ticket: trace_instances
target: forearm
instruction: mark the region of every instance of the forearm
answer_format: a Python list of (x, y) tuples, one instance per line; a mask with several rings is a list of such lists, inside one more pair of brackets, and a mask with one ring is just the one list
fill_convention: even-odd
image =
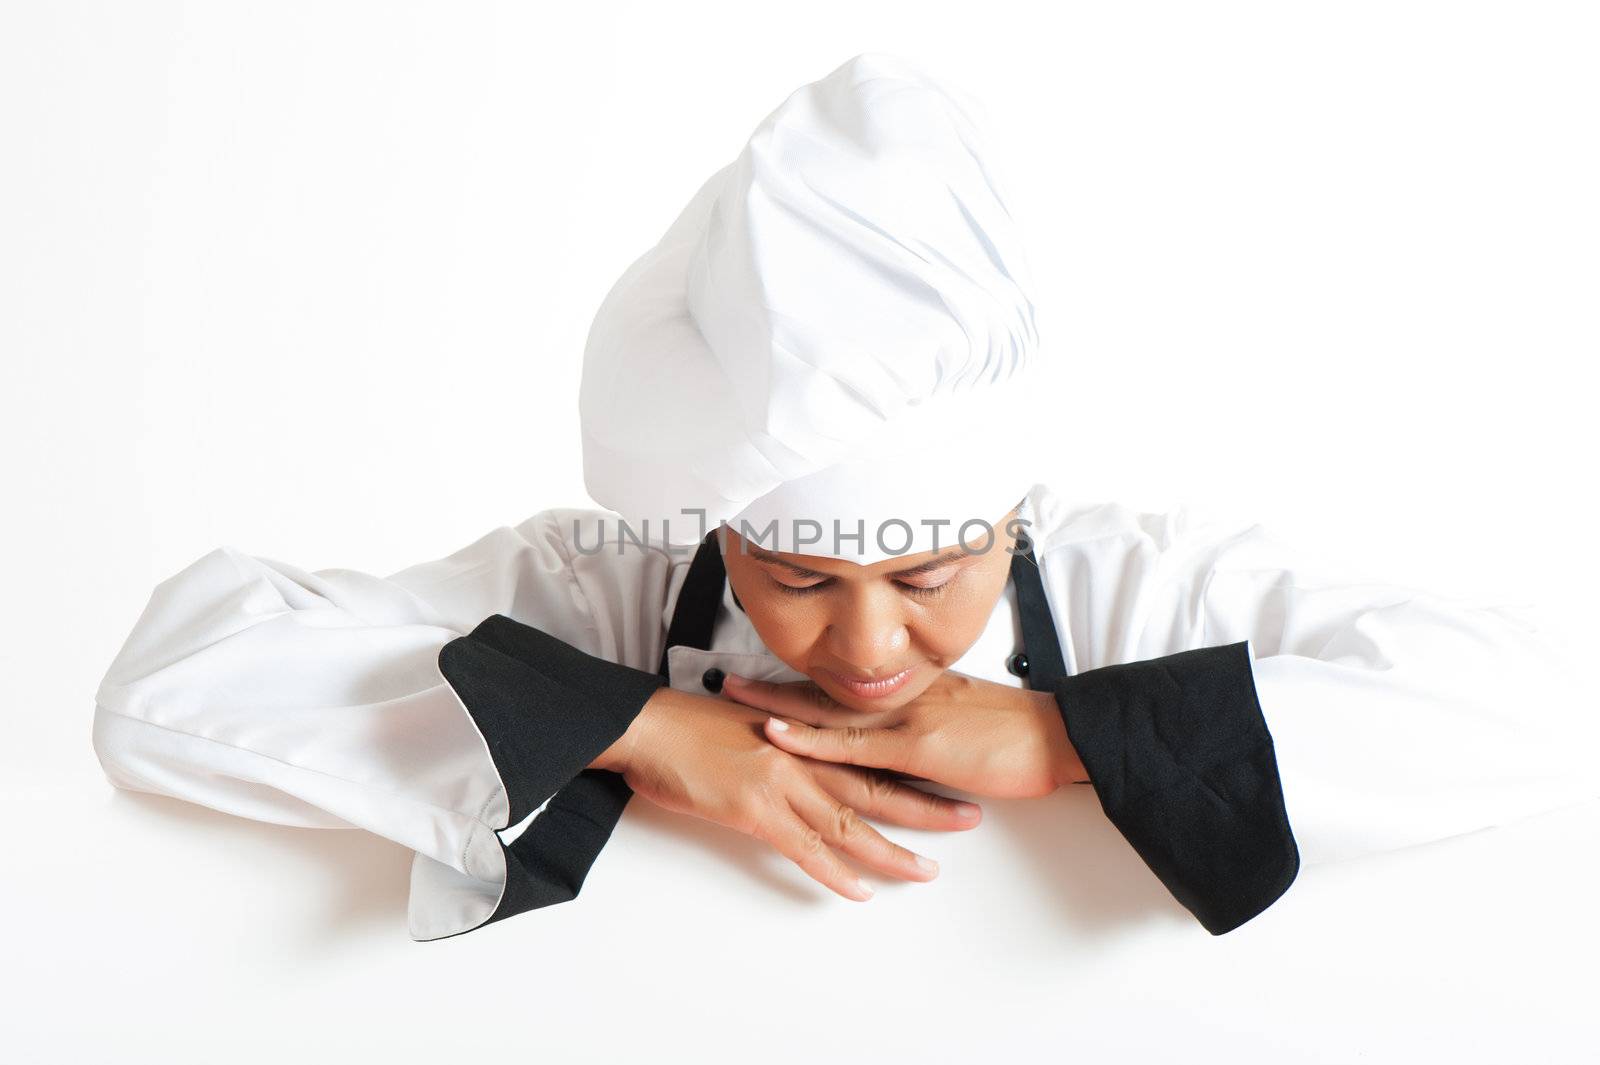
[(590, 763), (589, 768), (619, 773), (625, 773), (639, 747), (642, 736), (660, 724), (661, 720), (669, 714), (672, 707), (685, 698), (695, 698), (663, 685), (651, 694), (624, 733)]
[(1025, 690), (1023, 694), (1028, 699), (1043, 727), (1044, 739), (1052, 769), (1052, 775), (1058, 787), (1063, 785), (1089, 782), (1088, 773), (1071, 739), (1065, 724), (1064, 714), (1054, 692)]

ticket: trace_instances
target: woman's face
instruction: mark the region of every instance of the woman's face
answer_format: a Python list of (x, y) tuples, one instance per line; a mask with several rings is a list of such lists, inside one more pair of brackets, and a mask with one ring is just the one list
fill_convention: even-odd
[(915, 699), (972, 646), (984, 629), (1006, 584), (1015, 537), (1015, 509), (993, 526), (993, 542), (983, 551), (988, 533), (980, 529), (965, 548), (958, 544), (914, 555), (896, 556), (868, 566), (814, 555), (766, 551), (726, 526), (721, 527), (723, 563), (734, 592), (766, 647), (791, 668), (805, 674), (844, 707), (869, 712), (894, 709)]

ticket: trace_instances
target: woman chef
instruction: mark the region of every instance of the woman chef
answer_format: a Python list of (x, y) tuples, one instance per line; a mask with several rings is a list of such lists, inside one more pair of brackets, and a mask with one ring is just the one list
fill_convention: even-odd
[(1028, 797), (1083, 782), (1155, 876), (1215, 935), (1253, 918), (1291, 886), (1301, 862), (1337, 859), (1466, 832), (1598, 794), (1593, 774), (1567, 757), (1581, 690), (1532, 628), (1498, 608), (1310, 573), (1254, 527), (1074, 502), (1027, 478), (1019, 439), (1038, 345), (1020, 243), (965, 99), (891, 56), (863, 54), (794, 93), (758, 127), (736, 160), (709, 178), (658, 244), (628, 269), (600, 308), (587, 344), (581, 402), (586, 483), (604, 511), (552, 509), (385, 579), (343, 569), (313, 572), (219, 547), (158, 586), (98, 691), (93, 743), (111, 782), (281, 824), (364, 828), (413, 848), (410, 934), (429, 941), (575, 896), (632, 793), (761, 838), (848, 899), (872, 894), (855, 870), (928, 881), (938, 870), (862, 820), (953, 831), (975, 826), (977, 807), (907, 785), (915, 777), (977, 796)]

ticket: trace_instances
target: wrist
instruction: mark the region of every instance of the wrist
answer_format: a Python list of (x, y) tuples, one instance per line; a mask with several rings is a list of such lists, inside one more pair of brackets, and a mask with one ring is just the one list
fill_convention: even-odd
[(634, 762), (639, 746), (640, 736), (654, 724), (663, 711), (663, 704), (673, 696), (675, 690), (663, 685), (652, 693), (623, 734), (591, 763), (590, 768), (601, 769), (625, 775)]
[(1045, 723), (1053, 778), (1058, 788), (1067, 784), (1088, 782), (1088, 774), (1068, 734), (1058, 701), (1052, 692), (1028, 690), (1028, 694)]
[(625, 772), (634, 759), (634, 748), (638, 743), (638, 733), (643, 727), (643, 721), (650, 711), (651, 704), (658, 702), (664, 689), (656, 689), (627, 725), (627, 729), (608, 747), (589, 764), (589, 769), (607, 769), (611, 772)]

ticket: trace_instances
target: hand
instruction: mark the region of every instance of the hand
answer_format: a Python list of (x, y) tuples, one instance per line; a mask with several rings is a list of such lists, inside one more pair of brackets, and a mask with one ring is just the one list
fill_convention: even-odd
[(1034, 797), (1047, 795), (1063, 784), (1088, 780), (1070, 740), (1053, 694), (1017, 688), (947, 671), (917, 698), (893, 710), (871, 715), (843, 707), (813, 682), (771, 683), (727, 675), (721, 693), (745, 705), (775, 714), (765, 723), (766, 738), (786, 751), (804, 757), (895, 771), (982, 795), (998, 797)]
[(841, 852), (884, 874), (906, 880), (928, 881), (937, 875), (937, 864), (891, 842), (860, 819), (863, 815), (910, 827), (950, 830), (971, 828), (979, 822), (978, 807), (903, 785), (880, 773), (799, 758), (772, 746), (761, 735), (766, 715), (728, 702), (661, 687), (650, 698), (626, 733), (592, 765), (621, 773), (631, 789), (667, 810), (691, 814), (766, 841), (816, 880), (845, 897), (863, 902), (874, 893), (836, 853)]

